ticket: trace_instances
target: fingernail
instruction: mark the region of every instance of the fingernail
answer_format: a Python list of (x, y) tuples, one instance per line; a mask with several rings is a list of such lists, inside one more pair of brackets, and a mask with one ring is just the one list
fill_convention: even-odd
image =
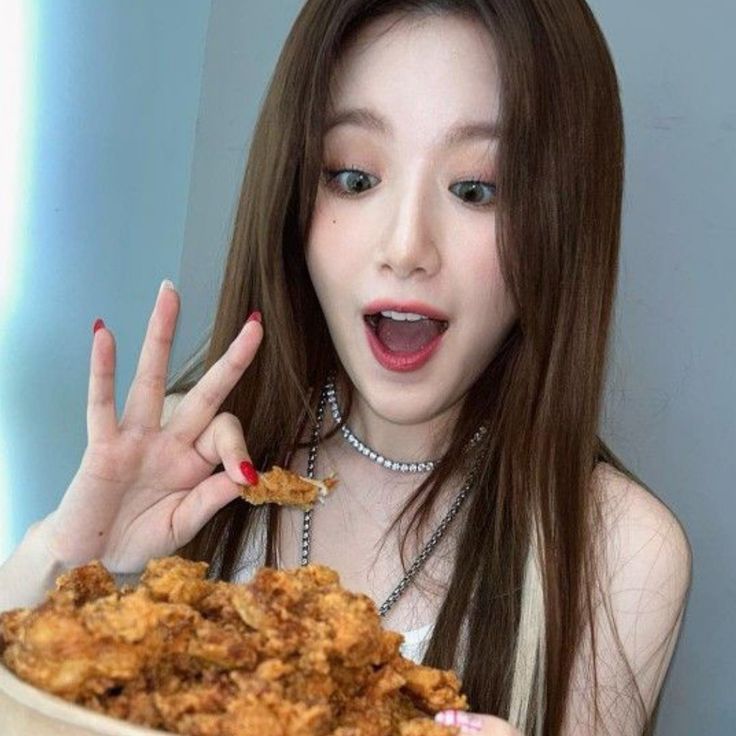
[(472, 733), (482, 730), (482, 722), (476, 717), (461, 711), (450, 710), (438, 712), (435, 716), (435, 721), (443, 725), (452, 726), (459, 726), (462, 733)]
[(97, 318), (94, 323), (93, 326), (93, 334), (94, 334), (100, 329), (105, 327), (105, 323), (104, 322), (101, 318)]
[(481, 731), (483, 727), (481, 720), (474, 715), (459, 711), (457, 714), (457, 723), (460, 727), (462, 733), (471, 733)]
[(172, 281), (168, 279), (164, 279), (161, 283), (159, 291), (159, 295), (164, 289), (169, 289), (173, 290), (175, 289), (174, 285)]
[(456, 725), (456, 711), (440, 711), (435, 716), (435, 721), (443, 725)]
[(261, 312), (256, 310), (252, 312), (249, 316), (246, 321), (246, 324), (251, 321), (254, 320), (260, 323), (262, 322), (262, 317)]
[(242, 474), (248, 484), (254, 486), (258, 484), (258, 474), (254, 466), (248, 461), (242, 461), (239, 466)]

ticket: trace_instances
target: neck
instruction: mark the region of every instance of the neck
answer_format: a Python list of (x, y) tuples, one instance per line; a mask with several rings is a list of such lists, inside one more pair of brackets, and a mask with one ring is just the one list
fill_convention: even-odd
[[(459, 413), (460, 406), (459, 402), (441, 414), (420, 421), (404, 422), (395, 421), (376, 411), (357, 389), (353, 389), (353, 400), (349, 417), (345, 417), (347, 389), (347, 378), (341, 374), (335, 382), (339, 409), (345, 422), (352, 432), (366, 445), (383, 457), (409, 463), (440, 459), (449, 445), (451, 433)], [(333, 426), (332, 416), (328, 406), (325, 413), (329, 419), (329, 426)]]

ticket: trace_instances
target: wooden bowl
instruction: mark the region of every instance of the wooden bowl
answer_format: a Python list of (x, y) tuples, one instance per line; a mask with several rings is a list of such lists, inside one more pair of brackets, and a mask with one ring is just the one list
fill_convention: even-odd
[(142, 727), (92, 711), (45, 692), (19, 679), (0, 662), (0, 734), (6, 736), (170, 736), (169, 732)]

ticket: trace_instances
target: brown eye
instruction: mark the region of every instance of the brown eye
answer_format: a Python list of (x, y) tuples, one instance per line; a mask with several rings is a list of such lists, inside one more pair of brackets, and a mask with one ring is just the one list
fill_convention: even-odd
[(449, 189), (467, 203), (482, 206), (490, 205), (495, 201), (496, 195), (496, 184), (474, 180), (458, 182)]

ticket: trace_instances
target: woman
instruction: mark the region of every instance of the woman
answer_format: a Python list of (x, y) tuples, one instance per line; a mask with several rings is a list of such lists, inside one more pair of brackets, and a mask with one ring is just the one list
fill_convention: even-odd
[[(80, 469), (57, 510), (29, 533), (3, 574), (41, 565), (47, 572), (98, 557), (117, 573), (137, 572), (151, 556), (179, 552), (210, 562), (213, 575), (244, 580), (259, 563), (292, 567), (311, 560), (337, 568), (346, 587), (368, 593), (382, 608), (387, 625), (410, 634), (405, 653), (436, 667), (457, 667), (474, 714), (441, 713), (437, 718), (483, 734), (651, 734), (659, 693), (679, 630), (690, 578), (690, 549), (673, 514), (620, 463), (597, 435), (618, 259), (623, 171), (623, 133), (616, 77), (604, 39), (583, 0), (492, 0), (419, 2), (308, 0), (285, 43), (254, 134), (215, 323), (206, 351), (169, 389), (162, 416), (166, 370), (179, 304), (175, 290), (160, 291), (133, 385), (119, 424), (113, 402), (114, 342), (109, 330), (97, 329), (92, 354), (88, 446)], [(240, 485), (275, 463), (305, 474), (337, 473), (341, 489), (313, 513), (249, 507), (237, 499)]]

